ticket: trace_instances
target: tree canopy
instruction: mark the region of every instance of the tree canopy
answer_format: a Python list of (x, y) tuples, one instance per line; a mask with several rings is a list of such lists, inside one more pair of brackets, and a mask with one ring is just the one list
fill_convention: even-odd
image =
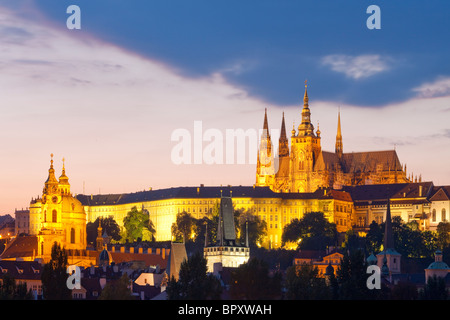
[(71, 299), (71, 290), (69, 290), (66, 283), (68, 276), (66, 272), (68, 264), (67, 255), (66, 251), (59, 244), (55, 242), (52, 247), (51, 252), (51, 258), (49, 262), (44, 265), (41, 277), (43, 294), (43, 298), (47, 300), (62, 300)]
[(106, 218), (98, 218), (93, 222), (88, 222), (86, 226), (87, 236), (87, 242), (91, 244), (95, 244), (100, 219), (101, 219), (101, 224), (103, 232), (106, 232), (107, 234), (112, 240), (117, 241), (121, 240), (120, 230), (119, 226), (113, 217), (104, 217)]
[(223, 292), (219, 280), (213, 275), (207, 273), (207, 262), (201, 252), (196, 252), (190, 257), (182, 262), (180, 268), (178, 282), (173, 277), (168, 283), (167, 289), (168, 299), (171, 300), (201, 300), (212, 299), (216, 300), (220, 298), (220, 294)]
[(124, 234), (122, 235), (122, 239), (129, 242), (142, 241), (151, 241), (155, 232), (153, 224), (149, 218), (149, 214), (147, 210), (143, 209), (138, 211), (137, 207), (133, 207), (127, 214), (127, 215), (123, 220), (124, 230)]
[(322, 212), (311, 212), (306, 214), (300, 219), (295, 219), (284, 227), (282, 237), (282, 243), (291, 242), (298, 242), (301, 249), (314, 250), (324, 250), (328, 246), (337, 244), (337, 232), (336, 225), (328, 221)]

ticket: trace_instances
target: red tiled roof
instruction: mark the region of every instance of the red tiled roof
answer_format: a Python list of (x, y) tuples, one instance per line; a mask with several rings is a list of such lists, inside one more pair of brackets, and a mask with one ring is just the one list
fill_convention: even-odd
[(21, 257), (34, 257), (37, 253), (38, 245), (37, 236), (18, 236), (11, 241), (6, 247), (0, 256), (1, 259), (11, 259)]

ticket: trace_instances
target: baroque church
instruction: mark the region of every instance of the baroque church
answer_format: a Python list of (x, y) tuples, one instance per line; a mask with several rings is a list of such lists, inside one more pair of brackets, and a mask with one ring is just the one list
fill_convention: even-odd
[(280, 135), (278, 143), (278, 155), (274, 154), (272, 139), (270, 135), (266, 110), (264, 117), (263, 130), (257, 159), (256, 182), (255, 186), (268, 187), (275, 192), (314, 192), (320, 188), (327, 188), (340, 189), (344, 186), (353, 186), (371, 184), (388, 184), (413, 182), (406, 176), (406, 164), (403, 168), (395, 150), (344, 153), (340, 119), (340, 111), (338, 115), (338, 121), (335, 148), (334, 152), (324, 151), (321, 147), (321, 133), (319, 128), (315, 131), (312, 123), (306, 81), (301, 122), (297, 129), (293, 128), (291, 132), (291, 143), (289, 148), (284, 116), (282, 118)]

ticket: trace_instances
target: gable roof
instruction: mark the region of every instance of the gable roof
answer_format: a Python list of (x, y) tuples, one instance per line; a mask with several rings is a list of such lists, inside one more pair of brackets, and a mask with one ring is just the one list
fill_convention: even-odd
[(1, 254), (0, 259), (12, 259), (24, 257), (32, 257), (37, 255), (38, 243), (37, 236), (17, 236), (9, 243)]
[(430, 198), (431, 201), (446, 201), (450, 200), (450, 186), (438, 186), (433, 189), (432, 194)]
[(170, 261), (167, 265), (166, 273), (168, 274), (170, 280), (173, 277), (178, 280), (179, 273), (181, 264), (185, 260), (187, 260), (187, 255), (185, 245), (184, 243), (176, 243), (172, 242), (171, 244), (171, 248), (168, 260)]

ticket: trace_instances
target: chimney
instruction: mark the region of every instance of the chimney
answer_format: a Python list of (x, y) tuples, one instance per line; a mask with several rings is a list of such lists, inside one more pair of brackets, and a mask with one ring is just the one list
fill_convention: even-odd
[(423, 186), (421, 185), (419, 185), (419, 197), (422, 197)]

